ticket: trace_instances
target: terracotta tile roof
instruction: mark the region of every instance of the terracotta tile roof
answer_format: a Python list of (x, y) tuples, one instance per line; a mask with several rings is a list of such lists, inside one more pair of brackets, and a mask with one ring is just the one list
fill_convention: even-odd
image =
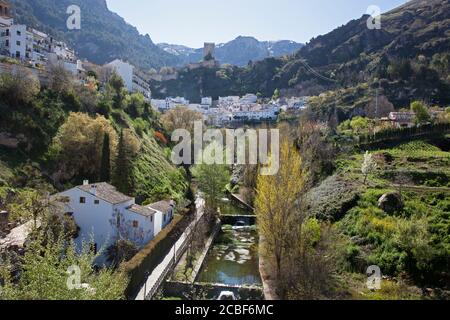
[(127, 208), (130, 211), (144, 216), (149, 217), (155, 214), (156, 212), (156, 211), (150, 208), (137, 205), (133, 205)]
[(173, 201), (169, 200), (164, 200), (148, 205), (147, 208), (149, 208), (165, 213), (166, 213), (170, 210), (168, 209), (172, 209), (174, 205), (173, 206)]
[(88, 193), (92, 194), (92, 187), (96, 187), (95, 197), (96, 197), (112, 204), (118, 204), (132, 200), (133, 198), (123, 194), (121, 192), (117, 191), (115, 187), (107, 183), (98, 183), (78, 186), (78, 188)]

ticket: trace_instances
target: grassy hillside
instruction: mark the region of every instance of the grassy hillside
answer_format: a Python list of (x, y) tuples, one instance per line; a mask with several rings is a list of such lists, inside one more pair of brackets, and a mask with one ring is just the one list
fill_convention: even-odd
[[(371, 151), (378, 167), (368, 178), (365, 185), (361, 168), (364, 153), (360, 151), (341, 154), (336, 161), (337, 170), (335, 175), (325, 180), (317, 187), (312, 189), (308, 198), (315, 201), (310, 201), (311, 213), (321, 218), (333, 221), (333, 226), (348, 239), (346, 260), (348, 264), (342, 270), (347, 271), (346, 281), (349, 286), (358, 286), (357, 273), (364, 273), (367, 266), (376, 265), (380, 267), (383, 275), (389, 276), (391, 281), (385, 280), (384, 292), (368, 292), (363, 289), (354, 293), (356, 298), (386, 299), (411, 298), (424, 296), (422, 291), (412, 288), (428, 286), (439, 288), (432, 292), (432, 297), (444, 297), (450, 278), (448, 271), (450, 252), (450, 240), (449, 236), (450, 218), (450, 139), (443, 137), (430, 140), (416, 140), (400, 143), (394, 143), (389, 147)], [(380, 208), (379, 200), (383, 194), (395, 193), (401, 196), (402, 206), (388, 213)]]
[[(139, 147), (131, 160), (130, 180), (133, 187), (129, 192), (140, 200), (159, 200), (173, 197), (179, 199), (183, 198), (187, 185), (184, 170), (176, 168), (169, 160), (170, 150), (163, 142), (154, 139), (155, 132), (163, 132), (159, 123), (159, 116), (140, 95), (130, 94), (122, 89), (120, 80), (116, 91), (109, 82), (102, 92), (68, 82), (63, 90), (57, 91), (54, 82), (51, 86), (40, 88), (36, 80), (4, 75), (0, 79), (0, 110), (4, 116), (0, 120), (0, 133), (5, 134), (17, 142), (17, 146), (0, 146), (0, 180), (2, 185), (15, 188), (34, 188), (40, 191), (45, 190), (53, 192), (79, 184), (86, 178), (96, 182), (101, 179), (98, 169), (84, 167), (80, 168), (76, 165), (95, 154), (101, 154), (103, 137), (86, 137), (87, 140), (73, 140), (72, 144), (79, 144), (80, 151), (60, 157), (60, 145), (55, 142), (68, 140), (55, 140), (63, 125), (77, 125), (66, 122), (71, 113), (87, 115), (87, 119), (105, 119), (104, 123), (109, 124), (117, 137), (124, 130), (128, 130)], [(111, 174), (113, 176), (116, 153), (111, 149)], [(35, 88), (25, 95), (25, 88)], [(21, 92), (16, 101), (14, 92)], [(82, 146), (90, 144), (89, 150)]]

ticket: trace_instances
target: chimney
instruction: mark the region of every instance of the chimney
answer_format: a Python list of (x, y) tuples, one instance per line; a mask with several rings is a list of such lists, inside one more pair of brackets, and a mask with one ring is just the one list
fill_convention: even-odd
[(84, 180), (83, 183), (84, 187), (85, 186), (89, 185), (89, 180)]
[(96, 185), (91, 185), (91, 192), (90, 190), (91, 194), (96, 195), (97, 187)]
[(9, 214), (8, 211), (2, 211), (4, 210), (0, 211), (0, 227), (6, 226), (8, 223)]

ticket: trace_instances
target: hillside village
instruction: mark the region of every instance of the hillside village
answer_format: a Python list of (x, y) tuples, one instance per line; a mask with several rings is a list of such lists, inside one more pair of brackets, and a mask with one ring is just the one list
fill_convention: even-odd
[[(59, 65), (69, 72), (81, 83), (87, 84), (93, 79), (89, 79), (89, 71), (94, 71), (105, 76), (114, 71), (123, 79), (125, 86), (129, 92), (141, 93), (147, 101), (151, 102), (152, 106), (158, 110), (164, 112), (176, 106), (186, 106), (195, 111), (203, 112), (206, 120), (215, 125), (222, 125), (238, 121), (258, 122), (263, 121), (276, 121), (281, 107), (290, 108), (296, 103), (290, 103), (286, 106), (278, 106), (278, 104), (257, 104), (257, 97), (253, 94), (248, 94), (241, 98), (237, 97), (219, 97), (217, 105), (213, 108), (213, 102), (211, 97), (202, 98), (201, 104), (190, 104), (188, 100), (179, 97), (175, 98), (169, 97), (165, 99), (151, 99), (150, 77), (128, 62), (117, 59), (102, 66), (98, 66), (87, 61), (82, 61), (76, 57), (75, 51), (69, 48), (66, 43), (58, 41), (49, 35), (25, 25), (15, 24), (10, 5), (3, 1), (0, 25), (1, 30), (0, 53), (3, 57), (11, 58), (23, 64), (37, 70), (46, 70), (55, 65)], [(214, 67), (220, 63), (214, 59), (215, 44), (205, 43), (204, 56), (204, 62), (215, 61)], [(202, 61), (197, 67), (205, 66)], [(190, 64), (191, 68), (195, 68), (195, 64)], [(296, 99), (304, 102), (304, 99)]]
[[(102, 69), (102, 73), (107, 74), (113, 71), (117, 72), (122, 78), (127, 89), (131, 92), (139, 92), (149, 101), (151, 97), (151, 93), (147, 80), (135, 67), (128, 63), (117, 59), (103, 66), (98, 66), (87, 61), (80, 60), (76, 55), (75, 50), (71, 49), (66, 43), (56, 40), (53, 36), (22, 24), (15, 24), (11, 5), (5, 1), (0, 2), (0, 54), (5, 62), (20, 63), (27, 67), (39, 70), (47, 70), (55, 65), (59, 65), (74, 76), (80, 82), (86, 84), (89, 82), (89, 70), (97, 70)], [(4, 60), (11, 57), (14, 60)]]
[[(114, 71), (120, 76), (129, 92), (141, 93), (148, 102), (158, 111), (165, 112), (177, 106), (184, 106), (194, 111), (202, 113), (206, 122), (216, 126), (220, 126), (243, 122), (255, 122), (276, 121), (281, 112), (305, 109), (307, 105), (308, 97), (291, 97), (281, 99), (277, 97), (265, 103), (260, 103), (258, 96), (250, 92), (242, 97), (235, 96), (221, 97), (214, 101), (212, 97), (202, 97), (199, 104), (192, 103), (183, 97), (167, 97), (163, 99), (152, 99), (151, 84), (151, 76), (147, 75), (134, 66), (127, 62), (117, 59), (102, 66), (98, 66), (87, 61), (82, 61), (76, 57), (75, 51), (67, 46), (64, 42), (58, 41), (51, 36), (27, 26), (14, 24), (11, 7), (6, 1), (2, 3), (2, 15), (0, 23), (1, 33), (0, 52), (3, 57), (8, 57), (36, 69), (49, 69), (53, 65), (60, 65), (82, 83), (87, 84), (93, 80), (89, 78), (89, 70), (103, 75), (101, 79), (107, 79), (107, 75)], [(383, 115), (382, 121), (392, 122), (396, 126), (409, 126), (413, 125), (414, 114), (406, 112), (400, 113), (393, 112)], [(190, 68), (213, 67), (219, 64), (215, 59), (215, 43), (205, 43), (203, 62), (190, 64)], [(215, 61), (213, 66), (202, 64), (209, 61)], [(443, 112), (443, 110), (435, 110), (433, 116), (437, 116), (437, 112)]]

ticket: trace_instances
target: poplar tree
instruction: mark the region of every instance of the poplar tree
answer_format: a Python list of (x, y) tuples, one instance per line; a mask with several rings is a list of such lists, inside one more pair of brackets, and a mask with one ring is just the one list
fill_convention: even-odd
[(126, 129), (121, 131), (120, 137), (117, 149), (117, 153), (113, 177), (113, 185), (122, 193), (130, 195), (133, 191), (133, 162), (137, 155), (140, 149), (140, 142), (130, 130)]
[(259, 175), (257, 183), (257, 196), (255, 200), (255, 209), (257, 217), (259, 233), (263, 239), (263, 245), (266, 252), (270, 254), (274, 258), (276, 265), (277, 279), (281, 278), (282, 263), (291, 246), (296, 235), (295, 225), (297, 212), (296, 209), (296, 203), (305, 184), (305, 174), (302, 168), (302, 160), (300, 155), (293, 145), (286, 140), (282, 143), (280, 153), (280, 170), (274, 175)]

